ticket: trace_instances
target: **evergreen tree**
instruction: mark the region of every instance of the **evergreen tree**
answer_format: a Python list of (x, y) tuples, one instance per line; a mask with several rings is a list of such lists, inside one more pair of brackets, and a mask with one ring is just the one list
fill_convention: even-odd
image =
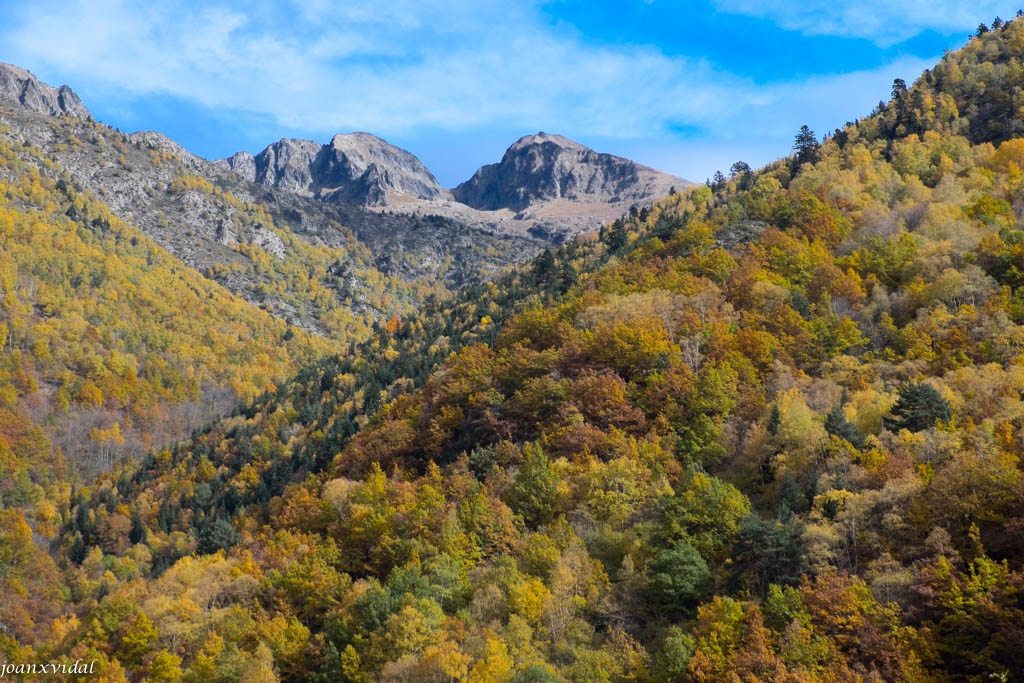
[(896, 78), (893, 82), (891, 94), (893, 100), (902, 100), (906, 95), (908, 91), (907, 85), (904, 79), (900, 78)]
[(939, 420), (948, 421), (953, 415), (949, 404), (930, 383), (921, 382), (907, 384), (902, 387), (897, 402), (893, 408), (891, 416), (884, 418), (885, 427), (893, 431), (904, 429), (914, 432), (922, 431), (934, 425)]
[(535, 260), (533, 266), (533, 271), (534, 279), (538, 286), (543, 289), (548, 289), (555, 282), (556, 272), (556, 263), (553, 255), (550, 249), (545, 249)]
[(778, 404), (773, 404), (766, 427), (768, 433), (772, 436), (777, 435), (781, 420), (781, 413)]
[(825, 428), (828, 433), (839, 437), (847, 441), (858, 449), (863, 445), (863, 440), (855, 426), (847, 420), (841, 406), (837, 405), (827, 414), (825, 422)]
[(567, 291), (578, 282), (578, 273), (575, 267), (567, 261), (564, 261), (559, 268), (557, 278), (558, 279), (559, 291), (563, 293)]
[(513, 510), (521, 515), (527, 526), (534, 528), (551, 520), (557, 495), (558, 476), (551, 468), (548, 458), (539, 445), (529, 443), (524, 449), (524, 458), (513, 483), (507, 495), (507, 502)]
[(804, 566), (803, 526), (794, 521), (791, 512), (785, 520), (762, 520), (755, 512), (744, 517), (736, 536), (732, 552), (733, 584), (749, 589), (756, 589), (762, 599), (766, 596), (770, 584), (798, 585)]
[(242, 538), (230, 521), (223, 517), (218, 517), (211, 523), (203, 528), (199, 533), (198, 552), (202, 554), (210, 554), (222, 549), (227, 549), (235, 545)]
[(648, 570), (650, 595), (658, 610), (679, 613), (696, 606), (711, 587), (711, 573), (706, 562), (697, 550), (685, 540), (678, 540), (670, 546), (659, 551), (650, 563)]
[(796, 136), (793, 148), (796, 152), (796, 160), (798, 166), (808, 163), (814, 163), (818, 161), (820, 157), (820, 144), (817, 140), (815, 133), (807, 125), (803, 125)]
[(684, 225), (679, 216), (675, 214), (666, 212), (661, 214), (658, 218), (651, 232), (651, 236), (666, 241), (672, 237), (678, 229), (681, 229)]
[(610, 252), (617, 252), (625, 246), (628, 240), (628, 231), (623, 220), (620, 218), (613, 222), (611, 226), (603, 232), (601, 237), (603, 242), (607, 245)]
[(752, 172), (750, 165), (743, 161), (736, 161), (730, 168), (730, 175), (734, 178), (748, 174)]

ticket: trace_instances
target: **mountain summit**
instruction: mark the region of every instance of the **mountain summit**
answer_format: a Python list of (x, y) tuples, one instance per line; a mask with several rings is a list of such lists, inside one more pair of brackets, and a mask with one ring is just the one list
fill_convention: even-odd
[(403, 199), (433, 200), (441, 198), (445, 192), (434, 176), (417, 157), (369, 133), (336, 134), (328, 145), (304, 140), (284, 139), (271, 145), (254, 157), (245, 151), (219, 163), (252, 182), (330, 201), (337, 201), (368, 206), (384, 206)]
[(404, 214), (440, 216), (502, 234), (530, 235), (557, 242), (615, 219), (634, 205), (649, 205), (672, 189), (690, 186), (691, 182), (620, 157), (595, 151), (566, 137), (544, 133), (524, 136), (510, 146), (499, 163), (485, 166), (453, 190), (446, 190), (416, 156), (366, 132), (335, 135), (329, 144), (297, 139), (281, 139), (255, 156), (245, 151), (214, 163), (250, 182), (333, 204), (344, 204)]
[(618, 156), (598, 152), (565, 137), (541, 132), (535, 135), (524, 136), (510, 146), (499, 163), (483, 166), (468, 180), (451, 191), (456, 200), (480, 210), (508, 209), (521, 211), (532, 205), (560, 200), (622, 204), (648, 201), (668, 193), (673, 184), (680, 187), (691, 184), (682, 179)]
[(44, 83), (27, 70), (5, 63), (0, 62), (0, 102), (10, 102), (36, 113), (52, 116), (66, 115), (84, 119), (90, 118), (90, 113), (75, 93), (66, 85), (55, 88)]

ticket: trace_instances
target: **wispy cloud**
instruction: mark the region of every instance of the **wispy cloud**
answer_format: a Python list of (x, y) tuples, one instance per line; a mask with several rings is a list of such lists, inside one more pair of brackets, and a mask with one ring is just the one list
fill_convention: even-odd
[[(318, 139), (334, 131), (363, 130), (410, 141), (435, 131), (556, 131), (588, 141), (625, 141), (611, 151), (629, 154), (629, 141), (653, 151), (656, 140), (695, 141), (710, 160), (717, 140), (732, 152), (744, 144), (763, 150), (770, 141), (784, 155), (795, 129), (803, 122), (824, 130), (866, 113), (886, 93), (894, 75), (911, 81), (928, 63), (906, 58), (863, 73), (824, 75), (799, 82), (781, 77), (769, 83), (755, 81), (700, 59), (662, 50), (657, 45), (595, 40), (543, 13), (543, 1), (514, 3), (492, 0), (299, 1), (175, 0), (37, 0), (8, 8), (0, 33), (1, 59), (60, 78), (97, 99), (114, 102), (160, 97), (182, 100), (212, 112), (225, 112)], [(848, 34), (882, 36), (878, 26), (920, 13), (943, 25), (960, 19), (955, 6), (939, 11), (892, 10), (880, 19), (868, 17), (846, 0), (828, 4), (813, 0), (807, 10), (771, 0), (715, 0), (724, 10), (764, 15), (805, 31), (838, 31), (841, 23)], [(660, 163), (666, 170), (696, 174), (691, 163)], [(240, 136), (225, 128), (225, 137)]]
[(884, 0), (806, 0), (800, 2), (789, 2), (785, 0), (714, 0), (714, 4), (722, 11), (770, 19), (782, 27), (812, 35), (826, 35), (864, 38), (881, 45), (893, 45), (913, 37), (929, 29), (943, 34), (973, 29), (982, 16), (988, 21), (1001, 14), (1003, 20), (1012, 18), (1017, 7), (1012, 2), (984, 0), (967, 3), (956, 0), (906, 0), (899, 2), (888, 2)]
[(899, 77), (910, 82), (932, 65), (932, 61), (913, 58), (903, 58), (879, 68), (833, 76), (822, 76), (798, 82), (783, 82), (738, 90), (730, 103), (720, 111), (720, 118), (700, 129), (675, 140), (655, 137), (630, 141), (593, 139), (592, 145), (641, 160), (645, 163), (693, 180), (703, 180), (717, 170), (727, 171), (732, 162), (743, 160), (757, 167), (789, 154), (799, 126), (807, 124), (821, 137), (849, 121), (866, 116), (879, 101), (888, 97), (893, 79)]
[(709, 121), (742, 82), (698, 61), (665, 56), (653, 47), (626, 46), (613, 49), (587, 45), (576, 36), (551, 29), (524, 4), (517, 11), (500, 2), (427, 2), (349, 3), (339, 10), (326, 3), (297, 5), (286, 23), (273, 4), (239, 6), (165, 2), (137, 3), (114, 0), (83, 0), (76, 3), (37, 2), (23, 4), (3, 31), (3, 42), (28, 66), (43, 64), (59, 69), (74, 79), (135, 95), (157, 93), (192, 99), (207, 107), (245, 110), (269, 115), (291, 128), (348, 127), (403, 132), (415, 127), (459, 127), (568, 119), (582, 131), (602, 134), (647, 132), (676, 120)]

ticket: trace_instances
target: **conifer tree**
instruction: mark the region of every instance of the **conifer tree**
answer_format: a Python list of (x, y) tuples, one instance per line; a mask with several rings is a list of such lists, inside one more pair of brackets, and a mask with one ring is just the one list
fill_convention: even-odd
[(906, 429), (912, 432), (922, 431), (932, 426), (939, 420), (947, 421), (951, 418), (952, 414), (950, 405), (931, 384), (923, 382), (906, 384), (901, 388), (898, 400), (892, 411), (891, 416), (884, 419), (885, 426), (892, 431)]
[(818, 161), (820, 156), (820, 144), (817, 140), (815, 133), (805, 123), (800, 129), (796, 136), (793, 148), (796, 152), (796, 160), (798, 166), (808, 163), (814, 163)]

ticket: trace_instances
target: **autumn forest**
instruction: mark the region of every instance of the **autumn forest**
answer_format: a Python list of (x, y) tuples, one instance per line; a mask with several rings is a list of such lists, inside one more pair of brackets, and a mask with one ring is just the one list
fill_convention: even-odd
[[(52, 119), (52, 135), (126, 155), (124, 166), (167, 166), (166, 196), (192, 193), (289, 246), (289, 256), (275, 259), (266, 242), (238, 240), (224, 264), (190, 268), (77, 181), (50, 152), (7, 125), (0, 133), (0, 657), (10, 663), (92, 660), (102, 681), (1023, 681), (1024, 670), (1024, 20), (994, 23), (910, 84), (896, 80), (889, 101), (822, 136), (805, 127), (780, 161), (757, 170), (744, 163), (540, 253), (531, 261), (458, 282), (385, 273), (355, 239), (310, 244), (292, 234), (287, 217), (181, 168), (176, 160), (96, 123)], [(342, 292), (354, 262), (365, 295)], [(306, 325), (281, 319), (280, 310), (301, 311)]]

